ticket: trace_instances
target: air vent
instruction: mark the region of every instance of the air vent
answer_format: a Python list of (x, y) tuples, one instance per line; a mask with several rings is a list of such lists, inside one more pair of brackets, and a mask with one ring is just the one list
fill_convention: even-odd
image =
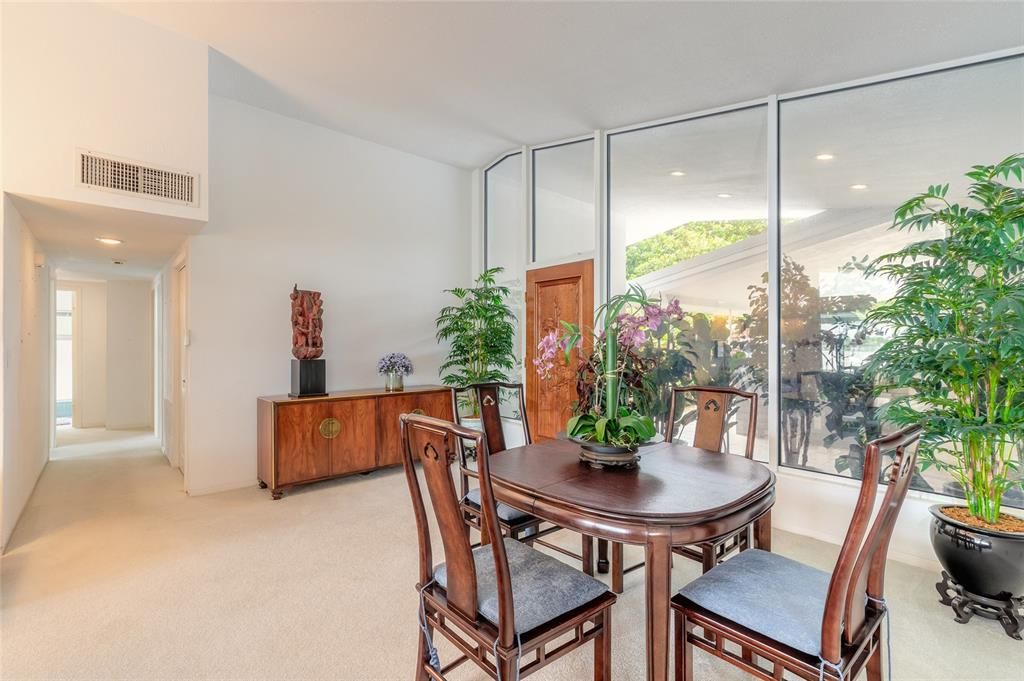
[(189, 205), (197, 205), (197, 195), (196, 190), (197, 176), (186, 172), (163, 169), (109, 156), (102, 155), (89, 151), (79, 151), (79, 181), (86, 186), (139, 196)]

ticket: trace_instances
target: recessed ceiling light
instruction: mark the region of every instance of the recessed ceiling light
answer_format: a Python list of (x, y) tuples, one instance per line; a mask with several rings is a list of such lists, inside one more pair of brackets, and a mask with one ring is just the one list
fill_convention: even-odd
[(832, 154), (828, 153), (822, 153), (815, 156), (816, 160), (823, 161), (832, 160), (836, 157)]
[(724, 199), (732, 198), (733, 195), (728, 193), (721, 193), (717, 194), (718, 199), (719, 198)]
[(123, 243), (122, 240), (114, 238), (108, 237), (97, 237), (95, 241), (108, 245), (119, 245)]
[(115, 265), (121, 265), (125, 264), (125, 261), (121, 260), (115, 260), (117, 259), (113, 260), (112, 259), (112, 264)]
[(850, 189), (855, 190), (865, 190), (869, 187), (865, 184), (852, 184), (851, 186), (850, 184)]
[(686, 172), (679, 170), (674, 170), (670, 172), (670, 175), (676, 177), (680, 177), (685, 176)]

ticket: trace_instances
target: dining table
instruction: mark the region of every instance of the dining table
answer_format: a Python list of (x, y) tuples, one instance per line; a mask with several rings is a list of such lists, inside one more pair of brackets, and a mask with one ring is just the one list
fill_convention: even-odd
[(703, 450), (678, 443), (661, 442), (641, 448), (639, 464), (632, 468), (596, 467), (579, 460), (580, 445), (566, 440), (547, 440), (509, 449), (490, 457), (489, 467), (495, 499), (542, 519), (594, 538), (642, 546), (645, 554), (646, 638), (647, 680), (665, 681), (669, 678), (672, 547), (692, 544), (729, 534), (753, 522), (755, 547), (771, 551), (771, 509), (775, 500), (775, 475), (766, 465), (740, 456)]

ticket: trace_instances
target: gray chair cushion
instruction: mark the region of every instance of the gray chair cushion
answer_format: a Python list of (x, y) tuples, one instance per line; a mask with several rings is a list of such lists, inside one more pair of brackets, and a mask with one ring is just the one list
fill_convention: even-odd
[[(555, 559), (520, 542), (505, 538), (504, 542), (511, 576), (516, 633), (525, 633), (568, 612), (586, 604), (607, 592), (607, 587), (597, 580)], [(476, 571), (479, 614), (493, 624), (498, 625), (498, 600), (492, 547), (485, 545), (473, 550)], [(434, 578), (440, 586), (447, 588), (447, 567), (443, 562), (434, 569)]]
[[(516, 523), (533, 518), (530, 514), (499, 502), (496, 507), (498, 518), (506, 523)], [(478, 488), (469, 491), (464, 499), (466, 502), (478, 509), (480, 508), (480, 491)]]
[(779, 555), (751, 548), (717, 566), (681, 589), (679, 594), (692, 603), (719, 616), (811, 656), (819, 656), (821, 645), (821, 629), (830, 574)]

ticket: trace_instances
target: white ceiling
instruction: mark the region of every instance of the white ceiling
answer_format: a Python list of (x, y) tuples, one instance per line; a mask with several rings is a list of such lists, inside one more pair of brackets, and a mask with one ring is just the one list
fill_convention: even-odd
[(458, 166), (478, 167), (511, 148), (807, 88), (1024, 45), (1024, 2), (924, 2), (454, 3), (113, 3), (119, 10), (211, 45), (211, 92)]
[[(54, 199), (11, 194), (15, 206), (41, 244), (59, 279), (86, 279), (109, 280), (152, 278), (180, 248), (189, 234), (197, 233), (202, 224), (190, 220)], [(109, 246), (96, 241), (96, 237), (112, 237), (123, 241), (121, 245)], [(116, 259), (125, 263), (118, 266), (112, 262)]]

